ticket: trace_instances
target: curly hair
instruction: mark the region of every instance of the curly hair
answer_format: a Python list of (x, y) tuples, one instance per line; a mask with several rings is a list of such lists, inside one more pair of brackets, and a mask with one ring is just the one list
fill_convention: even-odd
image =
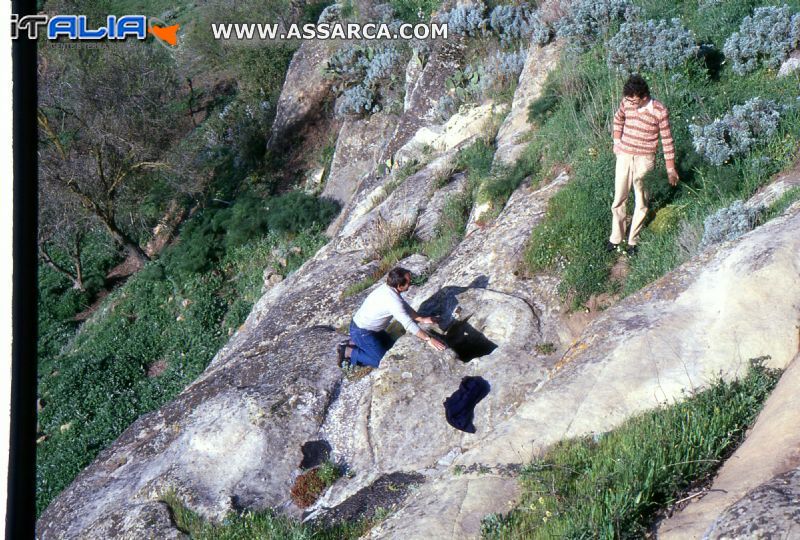
[(395, 288), (405, 284), (407, 277), (410, 281), (411, 275), (411, 271), (401, 267), (395, 267), (388, 273), (386, 281), (390, 287)]
[(626, 97), (631, 97), (635, 96), (640, 97), (650, 97), (650, 92), (649, 87), (646, 81), (639, 75), (634, 74), (629, 77), (625, 83), (623, 89), (623, 95)]

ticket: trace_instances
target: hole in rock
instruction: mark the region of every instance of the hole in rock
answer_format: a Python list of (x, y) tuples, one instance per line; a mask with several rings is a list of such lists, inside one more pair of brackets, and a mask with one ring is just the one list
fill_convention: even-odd
[(318, 440), (314, 441), (309, 441), (303, 444), (301, 448), (303, 454), (303, 458), (299, 466), (302, 470), (310, 469), (320, 465), (329, 459), (332, 448), (328, 442), (324, 440)]
[(467, 320), (455, 322), (452, 326), (449, 327), (444, 338), (445, 343), (456, 353), (460, 360), (466, 363), (476, 358), (484, 356), (489, 354), (497, 348), (497, 344), (488, 339), (485, 335), (469, 324)]

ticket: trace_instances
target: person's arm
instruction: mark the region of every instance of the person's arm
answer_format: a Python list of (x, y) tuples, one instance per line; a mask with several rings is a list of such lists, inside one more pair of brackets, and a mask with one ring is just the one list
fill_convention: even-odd
[(666, 166), (669, 184), (673, 186), (677, 185), (679, 179), (675, 164), (675, 154), (674, 141), (671, 132), (669, 120), (669, 111), (664, 106), (659, 124), (659, 129)]
[(625, 119), (624, 102), (622, 101), (614, 115), (613, 122), (613, 131), (612, 138), (613, 136), (614, 153), (616, 154), (619, 143), (620, 144), (623, 133)]
[(433, 347), (438, 350), (442, 350), (446, 348), (444, 344), (421, 329), (414, 321), (414, 319), (426, 319), (420, 322), (429, 322), (430, 317), (422, 317), (409, 305), (405, 301), (399, 294), (394, 294), (394, 300), (390, 307), (390, 311), (395, 319), (396, 319), (403, 325), (407, 332), (413, 334)]
[(418, 338), (426, 342), (437, 350), (444, 350), (447, 346), (441, 342), (421, 329), (415, 334)]

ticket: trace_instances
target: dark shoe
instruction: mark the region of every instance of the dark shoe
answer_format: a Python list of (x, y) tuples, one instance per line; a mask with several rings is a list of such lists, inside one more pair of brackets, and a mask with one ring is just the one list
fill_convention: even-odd
[(630, 257), (631, 257), (635, 256), (638, 252), (638, 246), (636, 245), (632, 245), (634, 246), (629, 246), (626, 250), (626, 254)]
[(615, 244), (609, 241), (607, 241), (605, 250), (608, 252), (616, 251), (619, 246), (619, 244)]

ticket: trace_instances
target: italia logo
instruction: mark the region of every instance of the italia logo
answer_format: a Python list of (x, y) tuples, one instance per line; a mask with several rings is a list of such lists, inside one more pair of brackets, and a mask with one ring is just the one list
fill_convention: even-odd
[(12, 39), (18, 39), (21, 33), (31, 39), (38, 39), (39, 29), (44, 28), (47, 39), (54, 40), (61, 38), (78, 41), (123, 40), (130, 38), (145, 40), (149, 34), (154, 36), (156, 41), (165, 46), (176, 47), (178, 43), (178, 31), (181, 25), (175, 24), (168, 26), (158, 18), (141, 15), (107, 16), (105, 25), (91, 28), (85, 15), (34, 15), (22, 17), (12, 13)]

